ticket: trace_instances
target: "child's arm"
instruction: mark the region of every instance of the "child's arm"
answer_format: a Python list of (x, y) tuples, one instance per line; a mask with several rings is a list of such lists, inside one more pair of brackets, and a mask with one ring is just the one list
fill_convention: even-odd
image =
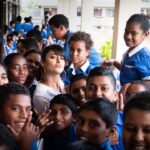
[(114, 59), (108, 59), (110, 60), (105, 60), (102, 62), (102, 66), (106, 66), (109, 67), (113, 65), (114, 66), (119, 70), (120, 70), (121, 66), (121, 64), (117, 61)]
[(19, 145), (19, 149), (22, 150), (30, 150), (32, 145), (34, 141), (37, 137), (39, 133), (39, 128), (37, 127), (32, 123), (31, 122), (32, 115), (31, 113), (28, 117), (22, 130), (20, 133), (17, 133), (12, 126), (9, 125), (7, 126), (15, 136), (17, 141)]

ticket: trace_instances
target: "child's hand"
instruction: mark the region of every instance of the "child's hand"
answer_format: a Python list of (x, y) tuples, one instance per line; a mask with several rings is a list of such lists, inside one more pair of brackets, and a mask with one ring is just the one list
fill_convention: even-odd
[(32, 117), (32, 113), (30, 113), (25, 123), (23, 128), (20, 133), (16, 132), (14, 128), (13, 127), (9, 125), (7, 126), (15, 136), (18, 143), (19, 143), (20, 147), (21, 150), (30, 150), (30, 148), (35, 138), (37, 138), (37, 137), (39, 133), (39, 127), (37, 127), (32, 123), (31, 122)]
[(116, 103), (116, 107), (118, 111), (123, 111), (124, 107), (124, 102), (123, 93), (122, 95), (120, 92), (119, 97)]
[[(37, 114), (38, 116), (38, 118), (36, 122), (36, 125), (40, 127), (40, 133), (42, 133), (45, 129), (47, 127), (52, 124), (53, 124), (53, 121), (49, 119), (49, 117), (51, 110), (50, 110), (46, 108), (45, 109), (40, 115)], [(35, 109), (36, 114), (38, 112), (36, 111)]]
[(115, 61), (115, 59), (110, 59), (108, 60), (109, 59), (105, 60), (100, 64), (104, 67), (109, 67), (113, 65)]
[(118, 144), (119, 136), (118, 132), (115, 130), (114, 132), (109, 135), (109, 139), (110, 145), (114, 145)]

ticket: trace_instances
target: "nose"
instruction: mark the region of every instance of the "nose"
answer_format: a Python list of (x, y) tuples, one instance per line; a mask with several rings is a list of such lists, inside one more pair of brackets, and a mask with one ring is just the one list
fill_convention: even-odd
[(85, 98), (85, 90), (84, 92), (81, 88), (79, 92), (79, 97), (81, 98)]
[(80, 128), (81, 131), (84, 132), (88, 132), (88, 127), (87, 123), (84, 123)]
[(61, 61), (61, 57), (59, 56), (57, 56), (57, 62), (60, 62)]
[(136, 136), (134, 136), (136, 141), (139, 142), (144, 141), (144, 134), (142, 130), (138, 130), (135, 135)]
[(23, 109), (20, 113), (20, 118), (25, 119), (27, 119), (28, 115), (27, 111)]
[(58, 111), (58, 113), (56, 113), (55, 118), (57, 120), (61, 119), (61, 115)]
[(95, 91), (95, 97), (102, 97), (102, 92), (100, 88), (97, 88)]

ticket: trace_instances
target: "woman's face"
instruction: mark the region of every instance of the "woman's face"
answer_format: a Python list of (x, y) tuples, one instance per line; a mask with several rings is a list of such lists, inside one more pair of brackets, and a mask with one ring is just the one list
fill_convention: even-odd
[(52, 51), (51, 51), (49, 52), (48, 52), (46, 56), (45, 61), (42, 62), (42, 66), (43, 65), (45, 71), (48, 72), (55, 74), (61, 74), (63, 72), (65, 65), (65, 61), (64, 56), (54, 54), (56, 53)]
[(2, 85), (8, 83), (8, 80), (6, 71), (4, 67), (0, 65), (0, 85)]
[(27, 78), (28, 74), (28, 70), (27, 63), (25, 59), (25, 58), (22, 57), (18, 57), (13, 60), (11, 65), (10, 65), (8, 69), (9, 69), (8, 76), (9, 77), (9, 81), (18, 82), (16, 83), (24, 84)]

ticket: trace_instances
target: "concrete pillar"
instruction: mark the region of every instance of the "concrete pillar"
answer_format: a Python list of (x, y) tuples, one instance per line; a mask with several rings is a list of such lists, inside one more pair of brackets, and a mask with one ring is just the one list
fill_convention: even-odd
[(69, 20), (70, 28), (71, 31), (75, 31), (76, 29), (77, 12), (77, 0), (58, 0), (58, 13), (64, 14), (64, 15), (68, 17)]
[(112, 58), (114, 58), (120, 61), (122, 58), (123, 53), (128, 49), (125, 44), (124, 39), (123, 37), (125, 28), (126, 22), (130, 16), (136, 13), (140, 13), (141, 7), (141, 0), (115, 0), (115, 11), (114, 24), (113, 41), (112, 54)]
[(89, 33), (92, 34), (93, 28), (93, 17), (94, 5), (94, 1), (92, 0), (82, 0), (82, 5), (81, 3), (82, 8), (81, 15), (81, 30)]

